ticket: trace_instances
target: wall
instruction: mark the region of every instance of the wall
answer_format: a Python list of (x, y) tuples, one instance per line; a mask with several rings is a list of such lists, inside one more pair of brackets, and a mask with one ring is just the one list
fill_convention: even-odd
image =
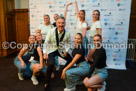
[(15, 0), (15, 9), (28, 9), (29, 7), (29, 0)]

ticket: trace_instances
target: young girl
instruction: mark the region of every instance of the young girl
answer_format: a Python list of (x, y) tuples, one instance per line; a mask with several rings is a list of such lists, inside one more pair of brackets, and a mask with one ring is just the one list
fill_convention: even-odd
[(24, 80), (24, 77), (31, 77), (31, 72), (29, 67), (30, 65), (29, 64), (29, 60), (33, 53), (33, 47), (35, 40), (35, 36), (34, 35), (30, 35), (28, 40), (29, 42), (29, 44), (24, 46), (20, 51), (17, 57), (15, 58), (14, 63), (15, 65), (18, 69), (18, 74), (19, 80)]
[[(66, 89), (65, 87), (64, 91), (72, 91), (77, 89), (75, 88), (77, 84), (79, 84), (83, 81), (84, 77), (88, 75), (90, 71), (90, 69), (89, 65), (85, 60), (85, 50), (82, 44), (82, 40), (83, 38), (81, 33), (77, 33), (75, 36), (74, 43), (75, 43), (75, 47), (72, 52), (73, 59), (71, 63), (70, 63), (63, 69), (61, 77), (63, 79), (65, 79)], [(74, 68), (70, 68), (75, 64), (76, 62), (76, 67)]]
[(49, 31), (52, 27), (53, 29), (53, 26), (50, 21), (50, 16), (49, 15), (45, 15), (43, 16), (44, 20), (44, 24), (40, 24), (37, 30), (37, 33), (41, 33), (43, 38), (43, 40), (45, 40), (47, 33), (48, 35), (48, 29)]
[[(103, 85), (104, 85), (106, 84), (104, 82), (104, 84), (103, 83), (106, 79), (108, 75), (106, 67), (106, 52), (105, 50), (101, 45), (102, 42), (101, 35), (98, 34), (94, 36), (93, 39), (95, 47), (94, 49), (94, 53), (88, 55), (88, 61), (92, 61), (93, 59), (93, 64), (91, 68), (90, 75), (92, 77), (88, 78), (85, 78), (84, 81), (85, 86), (88, 88), (88, 91), (96, 91), (94, 90), (98, 89), (98, 91), (105, 91), (105, 86), (103, 89)], [(103, 90), (100, 90), (101, 87)]]
[[(79, 12), (78, 8), (77, 1), (75, 0), (76, 11), (76, 15), (78, 19), (76, 29), (76, 33), (81, 33), (83, 37), (83, 46), (85, 49), (85, 55), (87, 58), (88, 52), (88, 47), (87, 49), (88, 40), (86, 36), (87, 28), (88, 30), (88, 25), (86, 21), (85, 20), (85, 10), (80, 10)], [(73, 3), (69, 3), (69, 5), (68, 3), (65, 9), (64, 16), (66, 19), (67, 10), (68, 6), (72, 4)]]
[(34, 85), (38, 85), (39, 83), (36, 77), (36, 76), (38, 72), (42, 72), (44, 75), (46, 72), (47, 67), (43, 64), (43, 58), (42, 47), (42, 43), (45, 41), (42, 41), (42, 37), (41, 33), (36, 33), (36, 42), (34, 48), (35, 46), (34, 51), (33, 57), (35, 58), (31, 61), (30, 69), (33, 71), (33, 74), (31, 78), (32, 81)]
[(93, 16), (93, 24), (91, 25), (90, 32), (90, 41), (92, 46), (91, 49), (94, 49), (95, 45), (94, 47), (93, 39), (94, 35), (98, 34), (101, 35), (102, 25), (101, 27), (100, 18), (100, 11), (98, 10), (94, 10), (93, 13), (92, 18)]

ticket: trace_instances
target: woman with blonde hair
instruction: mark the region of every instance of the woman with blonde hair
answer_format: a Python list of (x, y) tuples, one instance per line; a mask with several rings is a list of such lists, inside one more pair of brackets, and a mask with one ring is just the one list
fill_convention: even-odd
[(33, 54), (34, 49), (33, 49), (35, 41), (35, 36), (34, 35), (30, 35), (28, 40), (29, 42), (29, 44), (24, 46), (23, 47), (20, 51), (18, 55), (14, 60), (14, 63), (15, 65), (18, 69), (18, 76), (19, 80), (24, 80), (25, 77), (31, 77), (32, 73), (30, 70), (29, 65), (30, 67), (29, 60)]
[(43, 37), (43, 40), (45, 40), (47, 33), (48, 35), (48, 29), (49, 31), (52, 27), (53, 29), (53, 26), (50, 21), (50, 16), (46, 14), (42, 17), (44, 18), (44, 23), (39, 25), (38, 30), (37, 28), (37, 33), (41, 33)]

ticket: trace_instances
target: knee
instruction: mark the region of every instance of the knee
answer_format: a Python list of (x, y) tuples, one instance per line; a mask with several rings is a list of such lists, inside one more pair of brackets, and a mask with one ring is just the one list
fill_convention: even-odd
[(40, 65), (41, 64), (34, 64), (32, 67), (33, 72), (34, 70), (38, 70), (37, 71), (41, 70)]
[(83, 80), (84, 85), (88, 88), (90, 88), (94, 85), (88, 80), (90, 79), (86, 78)]
[(20, 69), (25, 70), (27, 69), (27, 65), (26, 65)]
[(68, 69), (65, 73), (66, 77), (70, 77), (72, 75), (70, 71)]

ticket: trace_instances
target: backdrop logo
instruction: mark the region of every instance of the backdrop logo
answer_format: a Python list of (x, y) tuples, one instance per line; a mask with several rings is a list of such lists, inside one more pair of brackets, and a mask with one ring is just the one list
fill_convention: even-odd
[(93, 5), (93, 7), (100, 7), (101, 6), (100, 3), (95, 4), (97, 5)]
[(109, 28), (109, 30), (115, 30), (115, 28)]
[(99, 9), (102, 11), (107, 11), (109, 9)]
[(122, 32), (123, 33), (120, 32), (115, 32), (115, 35), (120, 35), (124, 33)]
[(114, 40), (118, 40), (119, 38), (118, 37), (114, 37)]
[(62, 1), (57, 2), (60, 4), (61, 4), (65, 3)]
[(109, 13), (104, 15), (105, 16), (112, 16), (112, 13), (110, 11)]
[(125, 11), (127, 9), (119, 9), (119, 11)]

